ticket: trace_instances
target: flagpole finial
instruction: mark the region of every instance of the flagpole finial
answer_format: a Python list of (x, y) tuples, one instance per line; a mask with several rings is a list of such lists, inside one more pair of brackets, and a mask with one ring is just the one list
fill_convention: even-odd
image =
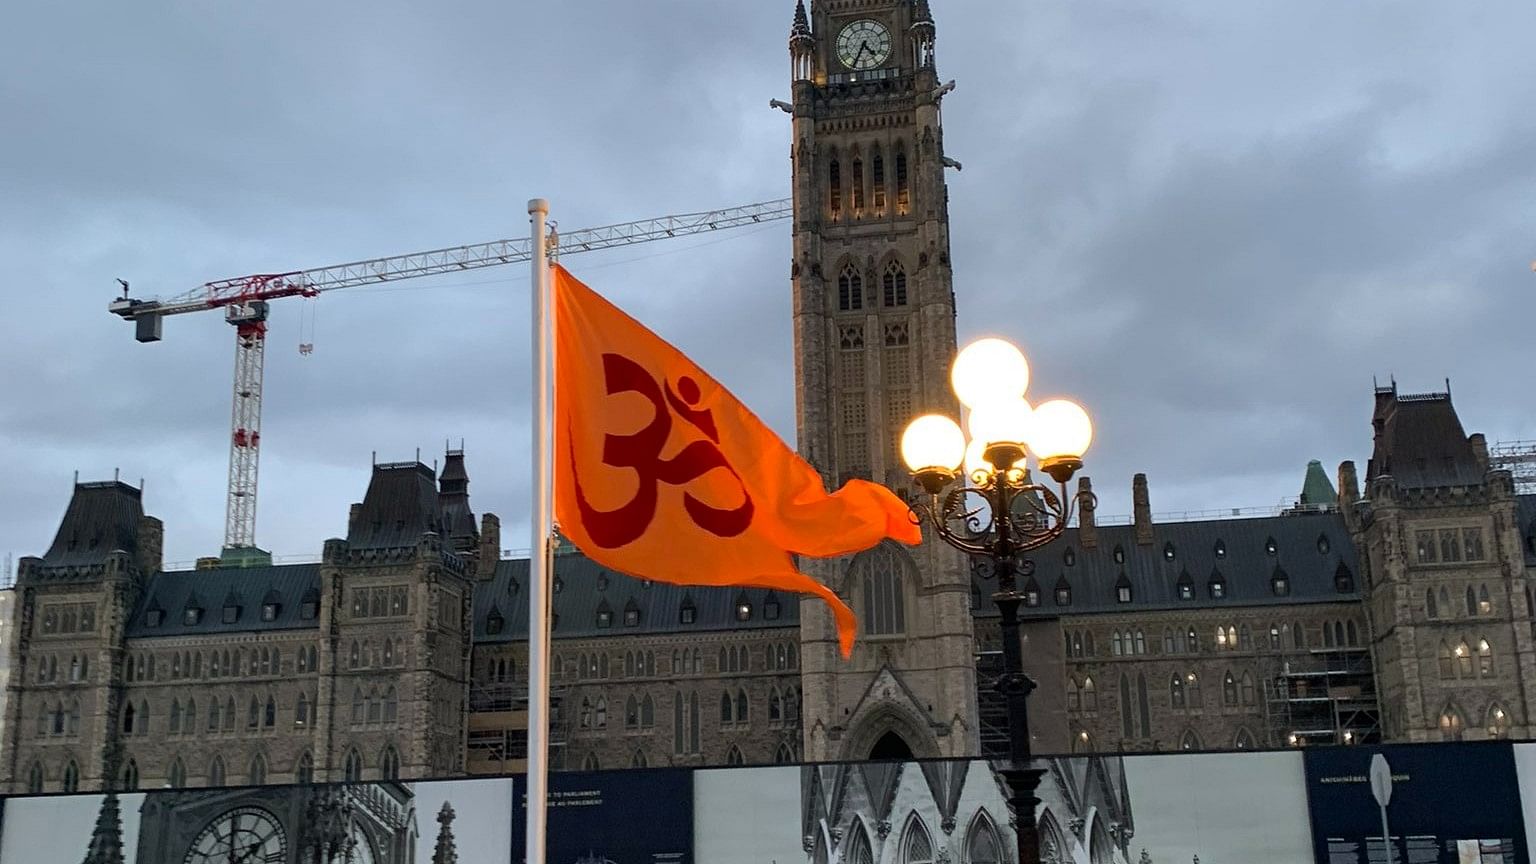
[(528, 211), (530, 214), (535, 213), (542, 213), (546, 214), (550, 211), (547, 199), (539, 198), (535, 198), (528, 201)]

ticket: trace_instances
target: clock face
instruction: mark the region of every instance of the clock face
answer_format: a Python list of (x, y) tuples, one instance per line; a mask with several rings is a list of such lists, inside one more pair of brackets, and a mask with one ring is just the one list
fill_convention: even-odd
[(286, 859), (286, 834), (273, 815), (263, 809), (246, 807), (233, 810), (218, 817), (198, 835), (184, 859), (184, 864), (282, 864)]
[(890, 32), (885, 26), (874, 20), (864, 19), (850, 23), (842, 29), (838, 36), (836, 45), (838, 57), (845, 67), (854, 70), (869, 70), (880, 66), (891, 56), (892, 44)]

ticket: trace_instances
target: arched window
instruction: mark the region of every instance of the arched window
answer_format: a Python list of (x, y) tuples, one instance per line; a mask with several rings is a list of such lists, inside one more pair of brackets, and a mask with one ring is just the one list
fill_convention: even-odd
[(908, 824), (902, 847), (901, 864), (931, 864), (934, 860), (932, 841), (921, 819), (914, 813)]
[(1185, 731), (1180, 742), (1180, 749), (1188, 751), (1194, 751), (1202, 749), (1200, 740), (1195, 731), (1191, 729)]
[(722, 725), (731, 725), (735, 722), (734, 717), (734, 702), (730, 693), (727, 691), (721, 693), (720, 704), (720, 721)]
[(902, 214), (906, 214), (910, 201), (907, 157), (904, 150), (898, 149), (895, 155), (896, 184), (897, 190), (896, 196), (898, 212)]
[(360, 649), (358, 644), (355, 640), (351, 642), (349, 653), (348, 665), (350, 669), (357, 669), (360, 663)]
[(768, 720), (772, 723), (781, 722), (783, 718), (782, 699), (780, 692), (776, 686), (771, 688), (768, 706)]
[(1349, 619), (1346, 623), (1346, 644), (1351, 647), (1358, 646), (1358, 631), (1356, 623), (1354, 619)]
[(393, 640), (386, 639), (383, 644), (383, 665), (390, 666), (394, 665), (395, 654)]
[(186, 788), (187, 781), (185, 765), (179, 757), (173, 759), (167, 775), (167, 782), (170, 787), (174, 789)]
[[(297, 661), (297, 671), (301, 673), (309, 671), (307, 651), (301, 648), (298, 652)], [(217, 675), (217, 668), (215, 665), (214, 670), (214, 674)], [(215, 664), (217, 659), (215, 654), (214, 661)]]
[(1426, 616), (1430, 619), (1435, 619), (1439, 617), (1438, 607), (1436, 601), (1435, 593), (1433, 588), (1427, 588), (1425, 596)]
[(256, 786), (260, 786), (266, 784), (267, 774), (267, 765), (265, 759), (260, 753), (253, 757), (248, 770), (248, 777), (249, 785)]
[(1118, 630), (1112, 633), (1111, 648), (1112, 656), (1121, 656), (1123, 652), (1123, 648), (1121, 634)]
[(627, 697), (625, 702), (624, 719), (624, 726), (626, 730), (635, 730), (639, 728), (639, 703), (632, 694)]
[(750, 722), (749, 705), (749, 701), (744, 689), (739, 689), (736, 698), (736, 719), (738, 723), (744, 724)]
[(344, 761), (344, 782), (357, 782), (362, 779), (363, 765), (360, 754), (355, 749), (348, 751)]
[(1001, 854), (1001, 842), (995, 826), (984, 810), (979, 812), (972, 823), (966, 839), (966, 864), (1003, 864), (1004, 859)]
[(1197, 709), (1202, 707), (1203, 703), (1200, 690), (1200, 684), (1198, 676), (1194, 673), (1188, 673), (1185, 678), (1187, 697), (1187, 701), (1190, 708)]
[(1238, 689), (1236, 679), (1229, 670), (1225, 675), (1223, 681), (1223, 702), (1226, 707), (1236, 707), (1238, 704)]
[(1485, 584), (1479, 586), (1478, 593), (1478, 613), (1481, 615), (1490, 615), (1493, 611), (1493, 606), (1487, 586)]
[(739, 766), (744, 764), (744, 757), (739, 747), (733, 744), (728, 751), (726, 761), (728, 765)]
[(1455, 677), (1455, 659), (1451, 649), (1446, 642), (1442, 641), (1439, 648), (1438, 657), (1439, 675), (1441, 679), (1450, 679)]
[(1509, 737), (1510, 731), (1510, 719), (1507, 713), (1496, 701), (1488, 706), (1485, 730), (1490, 739), (1504, 739)]
[(889, 544), (883, 544), (861, 556), (854, 565), (863, 571), (861, 583), (864, 596), (863, 608), (866, 631), (869, 635), (893, 635), (905, 632), (903, 577), (907, 572), (905, 554)]
[(641, 769), (648, 767), (648, 758), (643, 750), (636, 750), (632, 757), (630, 765), (630, 768)]
[(1250, 672), (1245, 671), (1240, 681), (1241, 699), (1243, 705), (1248, 706), (1254, 706), (1256, 702), (1254, 680)]
[(688, 698), (689, 706), (689, 753), (700, 753), (701, 732), (700, 727), (700, 711), (697, 693), (690, 693)]
[(44, 791), (44, 774), (42, 766), (38, 763), (34, 763), (28, 773), (27, 791), (32, 794), (40, 793)]
[(1163, 654), (1170, 655), (1177, 653), (1175, 640), (1173, 632), (1169, 629), (1165, 629), (1163, 637)]
[(886, 183), (884, 161), (880, 150), (876, 148), (872, 153), (871, 159), (872, 177), (872, 206), (878, 211), (883, 211), (886, 205)]
[(169, 713), (168, 732), (175, 735), (181, 731), (181, 715), (182, 709), (181, 704), (178, 698), (173, 698)]
[(589, 752), (583, 761), (582, 771), (595, 772), (601, 769), (600, 763), (596, 752)]
[(776, 750), (774, 760), (775, 764), (791, 764), (795, 762), (795, 758), (793, 750), (787, 742), (781, 741)]
[(1184, 685), (1183, 679), (1176, 674), (1171, 677), (1170, 686), (1170, 701), (1171, 707), (1178, 709), (1184, 708), (1186, 704)]
[(297, 764), (295, 775), (297, 783), (304, 785), (308, 785), (313, 782), (313, 759), (309, 753), (305, 751), (300, 758)]
[(1147, 652), (1147, 646), (1144, 631), (1138, 629), (1135, 633), (1135, 649), (1133, 653), (1137, 655), (1145, 655)]
[(842, 861), (846, 864), (873, 864), (873, 856), (870, 841), (862, 823), (856, 823), (853, 827), (853, 836), (850, 840), (847, 850), (842, 857)]
[(863, 308), (863, 293), (862, 276), (854, 265), (850, 263), (843, 268), (838, 278), (839, 311), (856, 311)]
[(1140, 723), (1140, 737), (1149, 737), (1151, 733), (1150, 710), (1146, 677), (1144, 673), (1138, 673), (1137, 690), (1138, 712)]
[(1250, 731), (1246, 728), (1239, 728), (1234, 743), (1234, 748), (1239, 750), (1254, 749), (1256, 745), (1254, 738)]
[(132, 735), (135, 731), (135, 719), (138, 709), (130, 700), (123, 711), (122, 718), (122, 732), (127, 735)]
[(1131, 698), (1131, 689), (1129, 677), (1122, 673), (1119, 682), (1120, 708), (1122, 727), (1122, 736), (1127, 739), (1135, 737), (1133, 708)]
[(1293, 649), (1304, 649), (1306, 646), (1305, 632), (1300, 622), (1296, 622), (1293, 626), (1292, 630), (1293, 644)]
[[(385, 723), (396, 723), (398, 716), (398, 696), (395, 688), (392, 685), (385, 694), (383, 708), (383, 719)], [(599, 710), (606, 711), (605, 706)]]
[(864, 192), (863, 163), (861, 159), (856, 156), (852, 159), (851, 166), (852, 181), (851, 188), (851, 202), (853, 209), (857, 212), (864, 208)]
[(642, 699), (640, 717), (641, 727), (645, 729), (653, 728), (655, 721), (655, 710), (654, 703), (651, 696), (648, 694)]
[(1477, 615), (1477, 608), (1476, 595), (1473, 587), (1468, 585), (1465, 592), (1465, 614), (1470, 617)]
[(354, 691), (352, 701), (351, 722), (354, 724), (360, 724), (365, 721), (366, 713), (366, 703), (364, 694), (360, 687), (354, 687)]
[(139, 771), (135, 760), (130, 758), (125, 765), (121, 773), (120, 781), (121, 779), (120, 787), (126, 791), (130, 791), (137, 790), (139, 786)]
[(265, 728), (273, 728), (275, 725), (276, 709), (275, 699), (270, 693), (263, 709), (262, 724)]
[(260, 723), (261, 706), (257, 698), (253, 695), (249, 703), (247, 715), (248, 715), (248, 729), (256, 729)]
[(842, 196), (841, 167), (838, 159), (834, 156), (829, 163), (828, 169), (829, 203), (830, 210), (835, 219), (841, 210)]
[(887, 267), (883, 275), (883, 299), (885, 307), (902, 307), (907, 305), (907, 276), (900, 262), (892, 260)]
[(1199, 646), (1199, 638), (1198, 634), (1194, 628), (1190, 627), (1187, 632), (1186, 639), (1187, 651), (1190, 653), (1198, 653), (1200, 649)]
[(1442, 740), (1451, 741), (1461, 741), (1464, 733), (1464, 720), (1459, 710), (1454, 705), (1447, 705), (1439, 719), (1439, 724)]
[(718, 672), (725, 673), (729, 671), (729, 656), (726, 648), (722, 646), (719, 651), (717, 663)]
[(301, 691), (296, 700), (295, 713), (295, 725), (306, 725), (309, 721), (309, 702), (306, 693)]
[(607, 706), (606, 697), (600, 695), (596, 703), (594, 717), (594, 725), (596, 729), (606, 729), (607, 717)]
[(207, 775), (207, 785), (211, 787), (219, 787), (226, 785), (226, 772), (224, 763), (221, 756), (216, 755), (210, 764)]
[(1252, 649), (1251, 631), (1249, 625), (1245, 623), (1239, 626), (1237, 644), (1240, 649), (1246, 651)]
[(1462, 640), (1457, 645), (1454, 652), (1457, 658), (1458, 664), (1458, 673), (1461, 678), (1469, 678), (1473, 677), (1473, 662), (1470, 648), (1466, 641)]
[(1480, 677), (1491, 677), (1494, 673), (1494, 658), (1491, 643), (1485, 638), (1481, 638), (1478, 644), (1478, 673)]
[(684, 717), (683, 698), (681, 693), (674, 693), (674, 700), (673, 723), (674, 753), (679, 754), (684, 753), (685, 738)]
[(400, 773), (400, 758), (393, 745), (388, 745), (384, 750), (380, 759), (380, 766), (381, 778), (385, 780), (398, 780)]

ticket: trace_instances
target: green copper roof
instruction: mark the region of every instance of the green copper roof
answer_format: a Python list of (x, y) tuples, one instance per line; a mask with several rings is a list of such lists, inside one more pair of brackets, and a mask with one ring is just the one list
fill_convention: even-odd
[(1303, 506), (1317, 506), (1322, 505), (1331, 506), (1337, 504), (1337, 495), (1319, 460), (1311, 460), (1308, 464), (1299, 503)]

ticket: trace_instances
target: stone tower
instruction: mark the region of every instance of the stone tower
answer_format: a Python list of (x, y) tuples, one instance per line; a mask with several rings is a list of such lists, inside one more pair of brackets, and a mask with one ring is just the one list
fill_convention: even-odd
[(1361, 499), (1353, 464), (1345, 462), (1340, 471), (1340, 502), (1365, 565), (1366, 608), (1386, 738), (1411, 741), (1528, 737), (1536, 707), (1536, 659), (1533, 655), (1532, 595), (1525, 568), (1518, 505), (1510, 472), (1491, 467), (1482, 434), (1465, 435), (1447, 392), (1399, 396), (1395, 384), (1377, 389), (1373, 416), (1374, 444)]
[[(955, 351), (955, 308), (950, 262), (939, 82), (934, 65), (934, 25), (924, 0), (813, 0), (810, 12), (797, 2), (789, 45), (793, 80), (793, 295), (799, 449), (832, 486), (851, 478), (872, 479), (902, 491), (912, 487), (897, 452), (901, 433), (910, 418), (928, 411), (956, 412), (946, 375)], [(977, 751), (975, 681), (968, 578), (962, 558), (932, 542), (914, 551), (888, 544), (848, 560), (805, 563), (853, 607), (860, 619), (860, 641), (850, 662), (839, 658), (830, 614), (819, 601), (807, 600), (802, 608), (805, 757), (810, 760), (973, 755)]]

